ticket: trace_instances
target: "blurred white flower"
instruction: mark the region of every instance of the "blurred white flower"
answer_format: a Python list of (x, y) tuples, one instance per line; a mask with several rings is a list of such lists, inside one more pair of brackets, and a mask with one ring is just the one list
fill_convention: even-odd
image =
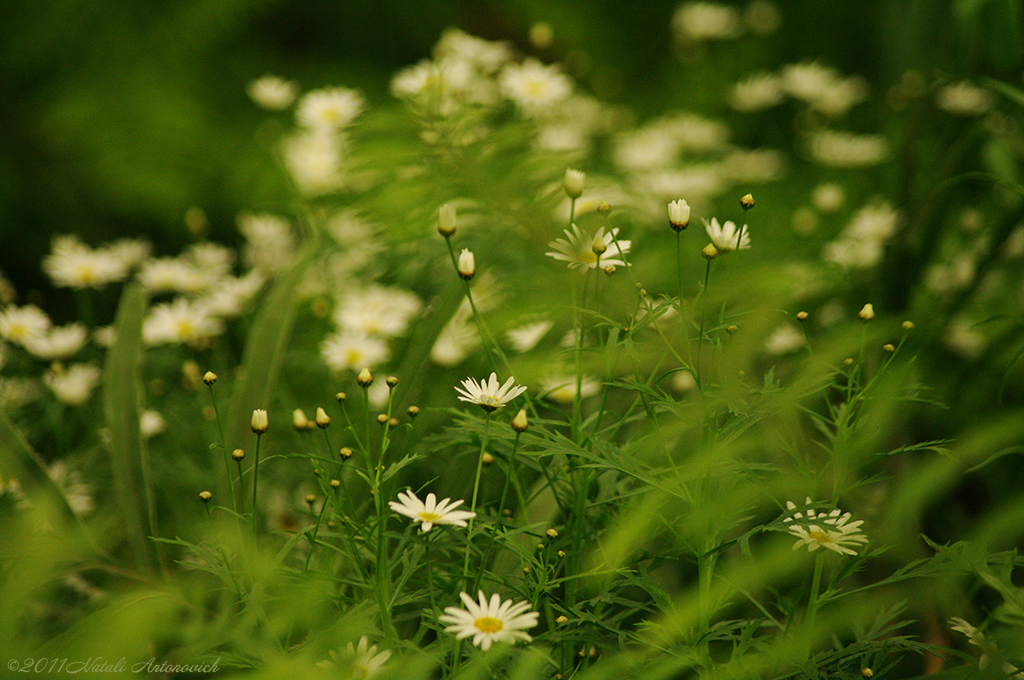
[(259, 106), (267, 110), (283, 110), (293, 103), (298, 93), (298, 87), (296, 83), (279, 77), (268, 74), (252, 81), (246, 86), (246, 91), (251, 100)]
[(92, 512), (95, 507), (92, 486), (82, 481), (82, 476), (79, 471), (70, 469), (64, 461), (57, 460), (46, 470), (56, 486), (65, 498), (71, 510), (77, 515), (84, 515)]
[(281, 150), (284, 162), (298, 189), (304, 193), (311, 195), (319, 195), (340, 189), (344, 184), (342, 175), (343, 145), (343, 136), (329, 131), (315, 130), (310, 132), (291, 135), (281, 141)]
[(152, 307), (143, 322), (143, 340), (148, 345), (173, 344), (197, 344), (215, 337), (224, 331), (223, 321), (211, 314), (205, 305), (179, 297), (169, 303), (162, 303)]
[(695, 42), (732, 39), (740, 36), (744, 30), (740, 16), (736, 9), (728, 5), (706, 2), (687, 2), (678, 7), (672, 18), (672, 27), (679, 39)]
[(538, 342), (542, 339), (553, 326), (553, 322), (549, 321), (539, 321), (530, 323), (514, 328), (508, 330), (506, 334), (514, 349), (519, 352), (526, 352), (534, 348)]
[(877, 135), (859, 135), (847, 132), (826, 130), (812, 134), (809, 138), (811, 155), (817, 162), (827, 166), (850, 168), (871, 166), (883, 162), (889, 155), (889, 145), (886, 139)]
[(0, 337), (16, 344), (24, 344), (27, 338), (43, 335), (52, 326), (49, 318), (41, 309), (34, 305), (18, 306), (11, 305), (0, 311)]
[(235, 317), (242, 313), (246, 306), (259, 292), (263, 287), (266, 280), (259, 270), (254, 269), (242, 277), (227, 277), (219, 279), (215, 285), (196, 302), (203, 305), (210, 314), (223, 318)]
[(867, 98), (867, 86), (863, 79), (856, 77), (845, 78), (838, 70), (823, 66), (815, 62), (803, 62), (785, 66), (781, 73), (781, 83), (783, 90), (795, 98), (805, 101), (814, 109), (831, 116), (839, 116), (846, 113), (852, 106)]
[(372, 285), (361, 290), (353, 291), (344, 296), (334, 314), (333, 319), (338, 328), (346, 332), (356, 332), (372, 336), (396, 337), (404, 333), (411, 319), (421, 311), (422, 303), (416, 295), (403, 289)]
[[(549, 375), (541, 378), (541, 392), (543, 396), (561, 404), (572, 403), (576, 396), (576, 377), (567, 375)], [(581, 400), (595, 395), (600, 391), (601, 384), (592, 377), (584, 375), (581, 380), (579, 393)]]
[(130, 265), (113, 251), (106, 249), (92, 249), (73, 236), (63, 236), (54, 239), (51, 253), (42, 261), (42, 268), (55, 286), (75, 288), (98, 288), (110, 282), (122, 281), (127, 277)]
[(845, 191), (841, 185), (833, 183), (823, 183), (816, 186), (811, 195), (811, 202), (814, 207), (821, 212), (826, 213), (832, 213), (841, 208), (845, 200)]
[(528, 58), (521, 64), (508, 64), (501, 71), (500, 81), (502, 93), (514, 102), (527, 116), (536, 116), (550, 112), (554, 106), (568, 99), (573, 90), (573, 82), (556, 66), (543, 64), (534, 58)]
[(779, 356), (791, 353), (805, 346), (807, 340), (802, 332), (790, 324), (786, 324), (779, 327), (765, 340), (764, 347), (766, 353), (775, 356)]
[(140, 434), (144, 439), (148, 439), (165, 431), (166, 427), (166, 421), (158, 411), (151, 409), (146, 409), (140, 415)]
[(216, 273), (184, 258), (163, 257), (151, 259), (143, 262), (137, 274), (137, 280), (147, 290), (154, 293), (167, 292), (174, 292), (190, 294), (198, 294), (210, 288), (218, 278)]
[(365, 108), (365, 100), (358, 92), (344, 87), (335, 87), (310, 91), (304, 95), (298, 104), (295, 113), (297, 122), (300, 126), (320, 132), (334, 133), (348, 126)]
[(468, 64), (484, 74), (495, 74), (498, 70), (512, 59), (512, 49), (508, 43), (501, 41), (491, 41), (470, 35), (456, 28), (450, 28), (445, 30), (434, 49), (435, 56), (439, 58), (451, 58)]
[(241, 213), (237, 219), (239, 229), (246, 240), (243, 255), (244, 265), (258, 270), (266, 275), (271, 276), (283, 270), (293, 259), (297, 246), (290, 224), (286, 219), (275, 215)]
[(477, 328), (471, 322), (470, 311), (467, 304), (465, 310), (461, 307), (441, 330), (431, 349), (430, 355), (432, 360), (440, 366), (451, 367), (462, 363), (481, 342)]
[(31, 335), (25, 338), (23, 344), (30, 353), (41, 359), (51, 360), (68, 358), (75, 354), (85, 345), (89, 330), (82, 324), (77, 322), (61, 327), (54, 327), (42, 333)]
[(390, 351), (385, 341), (378, 337), (373, 337), (360, 332), (342, 330), (329, 336), (321, 343), (320, 352), (326, 364), (334, 371), (353, 370), (358, 371), (365, 367), (376, 367), (386, 362), (390, 356)]
[(937, 104), (940, 109), (961, 116), (978, 116), (990, 110), (995, 104), (995, 97), (991, 91), (964, 80), (944, 86), (937, 92)]
[(101, 375), (100, 369), (94, 365), (83, 363), (78, 363), (65, 367), (58, 363), (52, 366), (44, 376), (44, 382), (61, 402), (73, 406), (79, 406), (88, 401), (94, 389), (99, 383)]
[(356, 648), (351, 642), (347, 643), (346, 651), (342, 654), (330, 651), (330, 660), (318, 662), (317, 666), (325, 668), (350, 670), (347, 676), (341, 676), (354, 680), (369, 680), (378, 674), (385, 663), (390, 659), (392, 652), (387, 649), (378, 653), (376, 645), (369, 645), (367, 636), (362, 636)]
[(728, 99), (730, 106), (735, 110), (746, 113), (759, 112), (773, 107), (781, 103), (784, 97), (779, 77), (769, 73), (757, 73), (735, 84), (730, 93)]

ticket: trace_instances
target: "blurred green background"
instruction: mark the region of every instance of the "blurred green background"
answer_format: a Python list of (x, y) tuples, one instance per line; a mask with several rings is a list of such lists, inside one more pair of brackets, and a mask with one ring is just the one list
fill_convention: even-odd
[[(394, 106), (387, 84), (394, 71), (427, 56), (444, 28), (452, 25), (484, 38), (509, 40), (525, 52), (563, 63), (583, 87), (606, 101), (628, 105), (641, 121), (669, 109), (694, 109), (723, 99), (717, 85), (702, 88), (705, 70), (692, 69), (673, 44), (669, 21), (679, 3), (672, 0), (580, 2), (537, 0), (415, 2), (358, 0), (310, 3), (293, 0), (169, 0), (149, 3), (118, 0), (6, 0), (0, 7), (0, 205), (0, 268), (28, 301), (56, 303), (38, 267), (54, 233), (76, 232), (93, 245), (118, 236), (143, 235), (154, 241), (158, 253), (176, 252), (187, 238), (182, 215), (196, 205), (208, 214), (212, 238), (233, 243), (235, 214), (273, 200), (269, 156), (253, 137), (266, 115), (249, 102), (243, 89), (249, 80), (269, 72), (298, 81), (304, 89), (336, 84), (362, 89), (373, 107)], [(937, 69), (957, 77), (991, 75), (1020, 85), (1020, 6), (1011, 0), (922, 2), (794, 0), (775, 4), (783, 20), (777, 33), (709, 46), (725, 79), (810, 58), (866, 78), (877, 96), (911, 67), (928, 76)], [(554, 28), (554, 44), (539, 52), (529, 46), (528, 28), (540, 20)], [(876, 129), (889, 112), (858, 109)], [(726, 3), (744, 9), (751, 3)]]

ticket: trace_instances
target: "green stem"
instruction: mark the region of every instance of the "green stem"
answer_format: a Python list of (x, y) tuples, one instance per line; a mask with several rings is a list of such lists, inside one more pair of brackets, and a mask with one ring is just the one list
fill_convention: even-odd
[[(820, 607), (819, 594), (824, 562), (824, 555), (820, 553), (815, 556), (815, 564), (805, 623), (805, 628), (809, 635), (814, 627), (817, 612)], [(809, 639), (807, 644), (810, 645)]]
[(252, 531), (255, 538), (257, 531), (257, 496), (260, 447), (262, 434), (257, 432), (257, 438), (253, 470), (252, 514)]
[[(488, 435), (491, 412), (486, 410), (485, 427), (479, 454), (470, 511), (476, 513), (480, 481), (482, 474), (483, 458), (488, 440)], [(467, 592), (470, 584), (469, 579), (469, 566), (472, 543), (472, 534), (475, 517), (469, 517), (467, 531), (467, 545), (464, 558), (463, 581), (466, 584)]]
[(706, 314), (707, 298), (712, 259), (707, 259), (706, 272), (702, 298), (701, 320), (698, 338), (698, 348), (697, 359), (695, 367), (696, 371), (696, 380), (698, 388), (702, 394), (706, 391), (703, 380), (703, 373), (701, 365), (701, 358), (704, 339), (705, 320)]

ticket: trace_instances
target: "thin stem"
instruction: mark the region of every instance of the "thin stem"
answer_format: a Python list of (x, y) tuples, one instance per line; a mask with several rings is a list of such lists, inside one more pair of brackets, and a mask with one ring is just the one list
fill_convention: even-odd
[(697, 359), (695, 367), (696, 371), (696, 381), (699, 390), (704, 393), (705, 389), (701, 364), (701, 358), (704, 339), (705, 320), (706, 312), (708, 290), (712, 259), (707, 259), (705, 280), (703, 289), (702, 300), (701, 319), (698, 340), (698, 348)]
[(262, 433), (257, 433), (257, 438), (253, 471), (252, 513), (252, 531), (255, 538), (257, 530), (257, 499), (258, 475), (260, 452), (260, 448)]
[[(470, 511), (476, 513), (480, 480), (482, 475), (483, 458), (488, 440), (488, 434), (491, 415), (491, 411), (486, 411), (485, 427), (479, 454)], [(464, 560), (463, 580), (468, 590), (469, 586), (469, 566), (472, 543), (472, 534), (475, 516), (469, 518), (467, 530), (467, 545)]]
[[(220, 438), (220, 445), (222, 449), (224, 457), (227, 479), (232, 501), (232, 509), (238, 512), (238, 507), (230, 470), (230, 456), (226, 446), (226, 441), (223, 430), (222, 423), (213, 390), (212, 382), (209, 387), (211, 398), (213, 405)], [(245, 508), (242, 508), (243, 513)]]

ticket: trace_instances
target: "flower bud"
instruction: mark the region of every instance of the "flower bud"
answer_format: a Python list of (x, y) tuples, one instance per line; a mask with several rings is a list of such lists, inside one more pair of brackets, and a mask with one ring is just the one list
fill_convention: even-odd
[(382, 426), (388, 423), (389, 419), (388, 414), (381, 413), (376, 416), (377, 422)]
[(199, 497), (204, 503), (208, 503), (212, 498), (212, 493), (205, 490), (199, 493)]
[(386, 383), (389, 388), (394, 388), (398, 383), (398, 378), (394, 376), (390, 376), (386, 379)]
[(341, 481), (338, 479), (331, 479), (329, 483), (332, 489), (338, 489), (341, 485)]
[(567, 167), (565, 174), (563, 185), (566, 193), (570, 198), (574, 200), (580, 197), (583, 192), (585, 180), (585, 173)]
[(347, 460), (352, 457), (353, 453), (352, 449), (348, 447), (344, 447), (339, 450), (340, 457), (344, 460)]
[(867, 303), (858, 313), (858, 316), (861, 320), (866, 322), (869, 321), (875, 317), (875, 313), (873, 309), (873, 305), (871, 303)]
[(457, 267), (460, 277), (467, 281), (473, 278), (475, 271), (475, 261), (473, 253), (468, 249), (463, 249), (458, 259), (458, 263)]
[(207, 385), (213, 385), (217, 379), (217, 375), (211, 371), (207, 371), (202, 378), (203, 382)]
[(528, 428), (528, 422), (526, 410), (521, 408), (513, 420), (511, 425), (514, 431), (521, 433), (526, 431)]
[(745, 211), (750, 209), (754, 207), (755, 201), (751, 193), (746, 193), (739, 201), (741, 206)]
[(895, 346), (890, 343), (887, 343), (883, 345), (882, 349), (887, 353), (893, 353), (895, 350)]
[[(295, 409), (293, 412), (293, 428), (297, 431), (303, 431), (307, 429), (310, 429), (311, 425), (303, 410), (301, 409)], [(255, 424), (254, 426), (253, 425), (255, 431)]]
[(616, 267), (613, 265), (607, 265), (603, 267), (602, 266), (602, 270), (606, 275), (611, 276), (616, 272)]
[(551, 528), (546, 531), (546, 535), (550, 538), (554, 539), (555, 538), (559, 535), (557, 530), (553, 528)]
[(490, 465), (494, 463), (495, 459), (493, 455), (488, 452), (484, 452), (482, 455), (482, 463), (485, 465)]
[(568, 622), (568, 618), (564, 615), (560, 615), (554, 620), (558, 624), (564, 624)]
[(702, 249), (702, 254), (705, 259), (709, 261), (713, 260), (718, 254), (718, 249), (714, 245), (710, 243)]
[(611, 205), (604, 201), (600, 201), (597, 207), (598, 212), (606, 215), (611, 212)]
[(599, 257), (604, 254), (607, 250), (607, 244), (603, 238), (598, 238), (593, 241), (591, 248), (594, 253)]
[(690, 220), (690, 207), (685, 200), (681, 199), (668, 203), (668, 209), (670, 225), (675, 231), (679, 232), (687, 228)]
[(419, 415), (420, 411), (419, 407), (414, 405), (408, 407), (407, 412), (410, 418), (414, 418)]
[(736, 325), (731, 325), (725, 328), (726, 332), (730, 334), (730, 335), (734, 335), (738, 330), (738, 326)]
[(347, 397), (346, 393), (344, 392), (338, 392), (335, 396), (336, 401), (340, 403), (344, 403), (346, 401)]
[(438, 232), (447, 239), (456, 232), (456, 208), (451, 204), (446, 203), (440, 207), (439, 212)]
[(806, 321), (808, 317), (808, 313), (804, 311), (801, 311), (796, 314), (796, 319), (801, 322)]
[(908, 320), (909, 321), (906, 321), (902, 322), (901, 326), (904, 331), (908, 331), (912, 330), (915, 326), (913, 322)]
[(316, 496), (313, 494), (308, 494), (305, 498), (306, 503), (312, 508), (312, 507), (316, 500)]
[(261, 434), (266, 432), (269, 428), (269, 424), (267, 411), (263, 409), (254, 409), (251, 420), (251, 428), (254, 433)]
[(322, 429), (327, 428), (330, 424), (331, 420), (322, 407), (318, 407), (316, 413), (315, 421), (317, 426)]
[(373, 381), (373, 376), (369, 369), (364, 367), (357, 376), (357, 382), (361, 387), (365, 388), (371, 385)]
[(232, 459), (236, 461), (240, 461), (244, 458), (245, 454), (244, 450), (240, 449), (234, 449), (231, 454)]

